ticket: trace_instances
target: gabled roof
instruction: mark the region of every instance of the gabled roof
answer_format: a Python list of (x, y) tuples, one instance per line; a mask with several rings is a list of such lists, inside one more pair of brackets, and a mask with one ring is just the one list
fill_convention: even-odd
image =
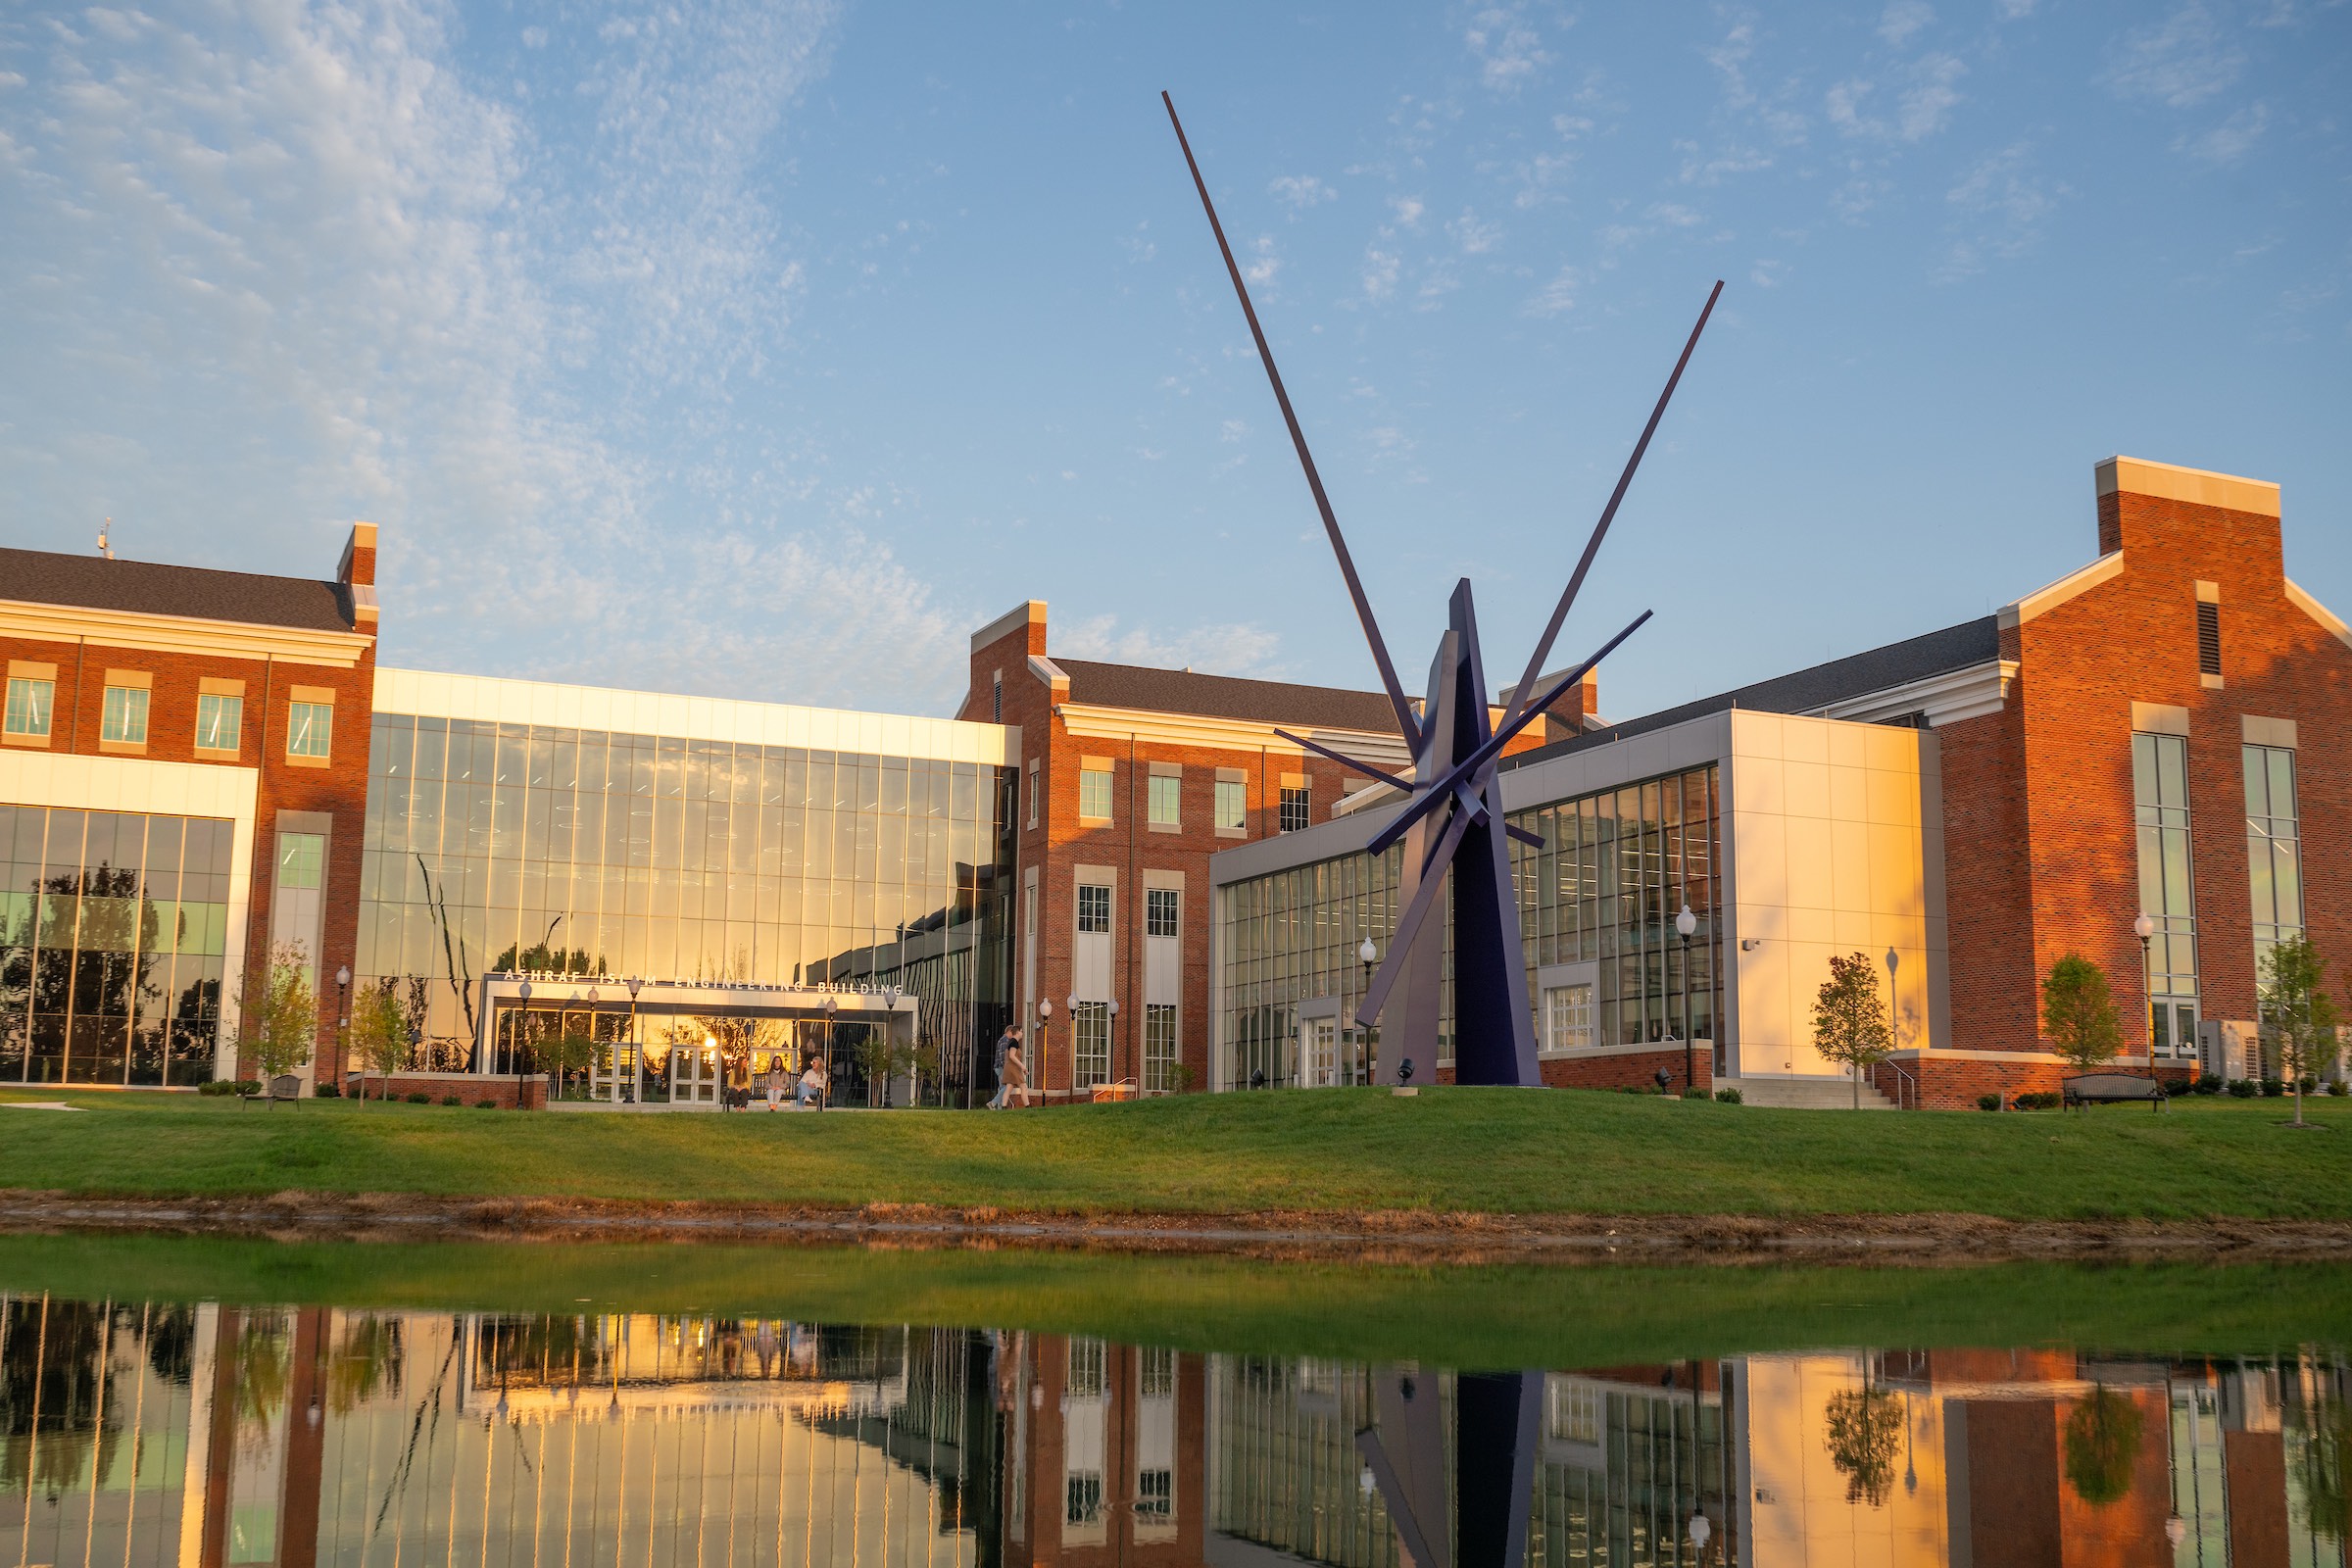
[(1634, 736), (1733, 708), (1768, 712), (1806, 713), (1949, 672), (1986, 663), (1999, 658), (1999, 617), (1996, 613), (1629, 720), (1599, 725), (1586, 734), (1509, 757), (1502, 765), (1509, 768)]
[(250, 625), (292, 625), (316, 632), (352, 631), (351, 591), (343, 584), (240, 571), (213, 571), (205, 566), (164, 566), (153, 562), (112, 562), (96, 555), (55, 555), (47, 550), (0, 550), (0, 599), (34, 604), (73, 604), (83, 609), (112, 609), (136, 615), (188, 615), (205, 620), (243, 620)]
[(0, 547), (0, 600), (331, 631), (353, 631), (355, 624), (349, 589), (340, 583)]
[(1329, 729), (1346, 729), (1394, 735), (1398, 732), (1393, 710), (1385, 694), (1300, 685), (1052, 657), (1052, 662), (1069, 676), (1068, 701), (1074, 704)]

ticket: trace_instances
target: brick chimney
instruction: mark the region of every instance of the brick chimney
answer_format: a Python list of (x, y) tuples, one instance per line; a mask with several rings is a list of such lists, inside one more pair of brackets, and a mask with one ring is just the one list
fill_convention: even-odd
[(379, 618), (375, 587), (377, 526), (371, 522), (360, 521), (353, 524), (337, 569), (337, 582), (350, 590), (355, 626), (360, 630), (373, 631)]

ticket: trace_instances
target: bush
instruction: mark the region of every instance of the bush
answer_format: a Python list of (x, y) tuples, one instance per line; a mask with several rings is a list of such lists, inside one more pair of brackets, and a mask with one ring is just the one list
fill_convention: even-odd
[(2284, 1083), (2281, 1078), (2275, 1076), (2265, 1076), (2260, 1082), (2261, 1094), (2267, 1098), (2278, 1098), (2284, 1093)]
[(1709, 1093), (1706, 1089), (1694, 1085), (1686, 1087), (1681, 1093), (1681, 1098), (1688, 1101), (1697, 1101), (1704, 1102), (1710, 1098)]
[(241, 1097), (248, 1098), (259, 1097), (265, 1088), (260, 1080), (240, 1078), (234, 1081), (231, 1087), (231, 1092)]
[(2297, 1081), (2297, 1088), (2299, 1092), (2306, 1095), (2316, 1093), (2318, 1089), (2318, 1080), (2316, 1075), (2307, 1073), (2300, 1076)]
[(459, 1106), (463, 1104), (462, 1097), (455, 1095), (444, 1096), (441, 1102), (444, 1106), (453, 1107)]
[(342, 1092), (338, 1085), (330, 1082), (321, 1082), (316, 1086), (315, 1093), (316, 1098), (322, 1099), (340, 1099)]
[(234, 1085), (228, 1080), (210, 1080), (198, 1086), (197, 1091), (202, 1097), (220, 1097), (226, 1096), (234, 1092)]
[(1734, 1086), (1715, 1090), (1714, 1098), (1717, 1102), (1732, 1104), (1740, 1104), (1743, 1102), (1742, 1091)]
[(475, 1102), (475, 1108), (486, 1109), (495, 1109), (499, 1108), (498, 1102), (491, 1099), (483, 1099)]
[(2191, 1087), (2191, 1093), (2210, 1096), (2222, 1093), (2226, 1089), (2227, 1081), (2219, 1075), (2211, 1073), (2203, 1073), (2197, 1078)]
[(2260, 1092), (2259, 1085), (2251, 1080), (2239, 1079), (2229, 1082), (2228, 1092), (2231, 1097), (2242, 1099), (2255, 1098)]
[(2332, 1097), (2343, 1097), (2352, 1092), (2352, 1085), (2348, 1085), (2344, 1079), (2334, 1078), (2328, 1081), (2327, 1092)]
[(2012, 1102), (2015, 1109), (2023, 1111), (2058, 1108), (2063, 1102), (2062, 1093), (2054, 1092), (2025, 1093), (2017, 1095)]
[(429, 1104), (432, 1097), (423, 1093), (411, 1093), (404, 1097), (407, 1103), (421, 1105)]
[(1988, 1093), (1977, 1097), (1977, 1107), (1984, 1111), (1996, 1112), (2002, 1108), (2002, 1096), (1997, 1093)]

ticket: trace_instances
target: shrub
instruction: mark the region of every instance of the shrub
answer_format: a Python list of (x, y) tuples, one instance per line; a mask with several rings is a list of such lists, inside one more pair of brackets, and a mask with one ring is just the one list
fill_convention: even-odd
[(1714, 1098), (1717, 1102), (1732, 1104), (1740, 1104), (1743, 1102), (1742, 1091), (1735, 1087), (1728, 1087), (1715, 1090)]
[(1977, 1097), (1977, 1105), (1982, 1111), (1996, 1112), (2002, 1108), (2002, 1096), (1997, 1093), (1988, 1093)]
[(2216, 1095), (2222, 1093), (2227, 1085), (2227, 1080), (2217, 1074), (2205, 1073), (2199, 1076), (2191, 1087), (2193, 1093), (2200, 1095)]
[(2307, 1094), (2317, 1093), (2318, 1081), (2316, 1074), (2306, 1073), (2301, 1075), (2297, 1081), (2297, 1087), (2300, 1093)]
[(2058, 1092), (2021, 1093), (2014, 1098), (2013, 1105), (2016, 1110), (2038, 1110), (2056, 1108), (2063, 1104), (2063, 1096)]
[(197, 1091), (202, 1097), (221, 1097), (233, 1093), (234, 1087), (230, 1080), (212, 1080), (199, 1085)]
[(234, 1081), (230, 1090), (239, 1097), (251, 1098), (262, 1095), (264, 1087), (259, 1079), (242, 1078)]
[(320, 1099), (340, 1099), (342, 1092), (338, 1085), (330, 1082), (322, 1082), (316, 1086), (315, 1097)]
[(2260, 1082), (2261, 1094), (2267, 1098), (2277, 1098), (2284, 1094), (2284, 1080), (2276, 1076), (2265, 1076)]
[(2260, 1092), (2259, 1085), (2251, 1080), (2239, 1079), (2229, 1082), (2228, 1092), (2231, 1097), (2240, 1099), (2255, 1098)]
[(486, 1109), (495, 1109), (499, 1108), (497, 1101), (490, 1099), (484, 1099), (476, 1102), (475, 1108)]
[(443, 1097), (441, 1103), (445, 1106), (453, 1107), (462, 1105), (463, 1102), (461, 1097), (456, 1095), (450, 1095)]
[(1681, 1093), (1681, 1099), (1691, 1101), (1705, 1101), (1710, 1098), (1709, 1093), (1706, 1089), (1694, 1085), (1686, 1087)]
[(2352, 1087), (2343, 1078), (2334, 1078), (2328, 1081), (2327, 1092), (2332, 1097), (2343, 1097), (2352, 1092)]
[(421, 1105), (431, 1103), (431, 1097), (423, 1093), (411, 1093), (404, 1098), (408, 1103)]

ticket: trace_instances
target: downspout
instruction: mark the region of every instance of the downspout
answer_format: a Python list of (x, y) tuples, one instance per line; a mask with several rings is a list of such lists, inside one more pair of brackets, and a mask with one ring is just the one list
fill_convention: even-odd
[(86, 661), (86, 637), (76, 637), (77, 646), (74, 691), (74, 710), (70, 741), (70, 750), (77, 754), (79, 750), (78, 742), (79, 720), (84, 695), (83, 685), (84, 667)]
[[(1130, 807), (1128, 814), (1130, 917), (1129, 943), (1127, 1029), (1130, 1065), (1138, 1068), (1136, 1076), (1140, 1093), (1140, 1054), (1135, 1050), (1136, 1003), (1141, 987), (1137, 974), (1141, 940), (1138, 925), (1140, 902), (1137, 843), (1136, 800), (1137, 735), (1131, 729), (1129, 761)], [(1114, 995), (1121, 989), (1114, 981)]]

